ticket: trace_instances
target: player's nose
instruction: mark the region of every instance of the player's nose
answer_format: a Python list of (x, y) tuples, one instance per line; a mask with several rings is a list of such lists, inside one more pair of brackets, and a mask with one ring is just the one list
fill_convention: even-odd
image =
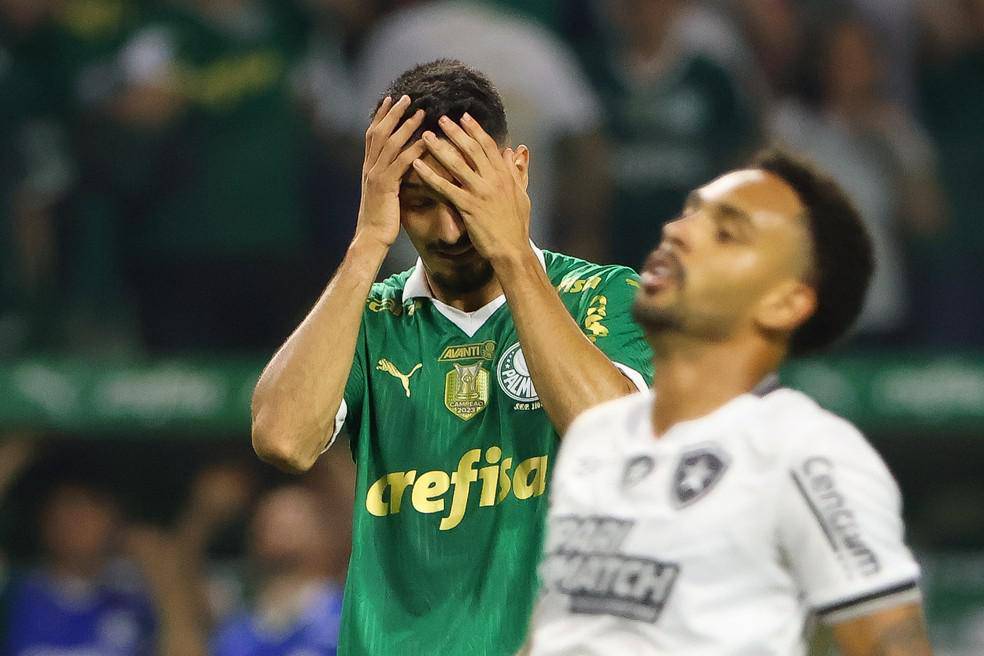
[(682, 217), (666, 222), (662, 229), (662, 238), (661, 243), (667, 243), (680, 250), (687, 250), (687, 246), (689, 242), (689, 238), (690, 227), (688, 218)]
[(445, 203), (441, 203), (437, 213), (437, 238), (442, 241), (449, 244), (454, 244), (458, 242), (465, 233), (465, 228), (463, 220), (456, 208)]

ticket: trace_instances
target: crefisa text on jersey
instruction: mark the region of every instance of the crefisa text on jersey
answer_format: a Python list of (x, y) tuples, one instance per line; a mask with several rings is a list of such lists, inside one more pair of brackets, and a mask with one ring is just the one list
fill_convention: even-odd
[(449, 513), (439, 522), (439, 531), (451, 530), (459, 525), (465, 514), (472, 484), (481, 479), (479, 507), (487, 507), (501, 504), (511, 492), (516, 499), (525, 500), (542, 495), (546, 491), (548, 455), (532, 457), (521, 461), (510, 476), (513, 460), (512, 456), (502, 459), (502, 449), (497, 446), (490, 446), (485, 453), (486, 466), (475, 469), (482, 457), (482, 449), (471, 449), (461, 456), (456, 471), (450, 473), (438, 470), (425, 472), (419, 475), (417, 470), (392, 472), (377, 479), (367, 491), (365, 506), (370, 514), (381, 518), (400, 513), (406, 488), (411, 488), (410, 501), (413, 509), (424, 514), (443, 512), (447, 506), (445, 496), (453, 486)]

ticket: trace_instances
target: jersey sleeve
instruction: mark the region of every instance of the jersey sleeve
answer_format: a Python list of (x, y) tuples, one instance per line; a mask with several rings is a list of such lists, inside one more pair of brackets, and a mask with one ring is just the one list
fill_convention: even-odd
[(640, 327), (632, 317), (632, 305), (639, 286), (639, 277), (633, 270), (623, 267), (618, 267), (607, 273), (595, 288), (582, 292), (587, 300), (587, 304), (577, 318), (579, 326), (588, 337), (640, 391), (645, 391), (651, 385), (653, 376), (652, 353)]
[(336, 413), (332, 434), (324, 448), (323, 452), (328, 450), (334, 443), (343, 426), (347, 425), (351, 443), (357, 439), (358, 427), (362, 414), (366, 385), (366, 371), (368, 356), (368, 349), (366, 331), (367, 313), (364, 312), (357, 339), (353, 360), (341, 403)]
[(807, 603), (821, 620), (834, 624), (919, 599), (918, 581), (919, 567), (905, 544), (899, 488), (881, 458), (854, 427), (839, 419), (829, 418), (805, 445), (794, 449), (784, 475), (784, 490), (779, 501), (778, 532), (781, 551)]

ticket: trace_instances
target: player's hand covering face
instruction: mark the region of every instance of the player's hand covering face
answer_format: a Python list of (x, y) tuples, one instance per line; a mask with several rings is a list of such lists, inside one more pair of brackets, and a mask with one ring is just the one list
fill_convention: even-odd
[(433, 159), (449, 176), (442, 175), (423, 159), (413, 161), (413, 168), (422, 181), (454, 207), (460, 217), (469, 241), (482, 257), (492, 262), (517, 255), (529, 249), (530, 201), (526, 191), (525, 169), (529, 151), (522, 145), (516, 150), (506, 148), (500, 152), (498, 145), (467, 112), (458, 124), (444, 116), (439, 121), (446, 140), (431, 132), (425, 132), (422, 140)]
[(680, 217), (664, 225), (662, 242), (650, 255), (641, 272), (641, 286), (634, 309), (635, 317), (652, 333), (671, 331), (714, 340), (726, 339), (744, 331), (792, 331), (814, 310), (815, 296), (807, 281), (811, 265), (809, 234), (802, 215), (803, 207), (794, 191), (779, 178), (757, 169), (732, 172), (691, 193)]
[(366, 133), (365, 157), (362, 172), (362, 193), (355, 237), (375, 240), (387, 247), (391, 246), (398, 236), (400, 227), (400, 211), (399, 194), (401, 181), (413, 161), (425, 152), (424, 142), (418, 140), (407, 147), (407, 143), (424, 119), (424, 110), (419, 110), (401, 124), (404, 114), (412, 101), (406, 94), (394, 103), (388, 96), (380, 105)]

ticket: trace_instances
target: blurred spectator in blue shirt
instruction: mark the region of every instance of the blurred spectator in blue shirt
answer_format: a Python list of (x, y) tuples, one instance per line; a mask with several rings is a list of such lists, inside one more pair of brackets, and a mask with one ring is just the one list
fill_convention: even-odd
[(120, 534), (120, 514), (113, 497), (89, 484), (63, 482), (56, 485), (43, 507), (40, 520), (44, 559), (41, 567), (13, 584), (9, 599), (8, 629), (5, 653), (11, 656), (36, 656), (46, 654), (65, 656), (133, 656), (154, 654), (155, 620), (150, 602), (142, 593), (135, 577), (118, 568), (113, 556)]
[(220, 625), (213, 641), (213, 656), (335, 656), (342, 603), (342, 588), (326, 576), (329, 534), (333, 527), (328, 526), (318, 500), (310, 490), (299, 486), (290, 486), (274, 490), (262, 498), (251, 523), (250, 568), (257, 580), (256, 594), (252, 606)]
[(350, 534), (335, 523), (314, 491), (297, 484), (271, 489), (260, 498), (249, 523), (248, 543), (243, 571), (247, 598), (240, 604), (218, 603), (220, 583), (206, 561), (207, 548), (222, 528), (243, 514), (251, 497), (247, 470), (232, 464), (209, 467), (201, 472), (192, 487), (190, 498), (174, 531), (141, 528), (130, 536), (138, 558), (148, 575), (160, 618), (170, 618), (169, 639), (162, 638), (163, 656), (197, 656), (206, 643), (212, 656), (335, 656), (342, 603), (342, 584), (337, 579), (338, 544)]

